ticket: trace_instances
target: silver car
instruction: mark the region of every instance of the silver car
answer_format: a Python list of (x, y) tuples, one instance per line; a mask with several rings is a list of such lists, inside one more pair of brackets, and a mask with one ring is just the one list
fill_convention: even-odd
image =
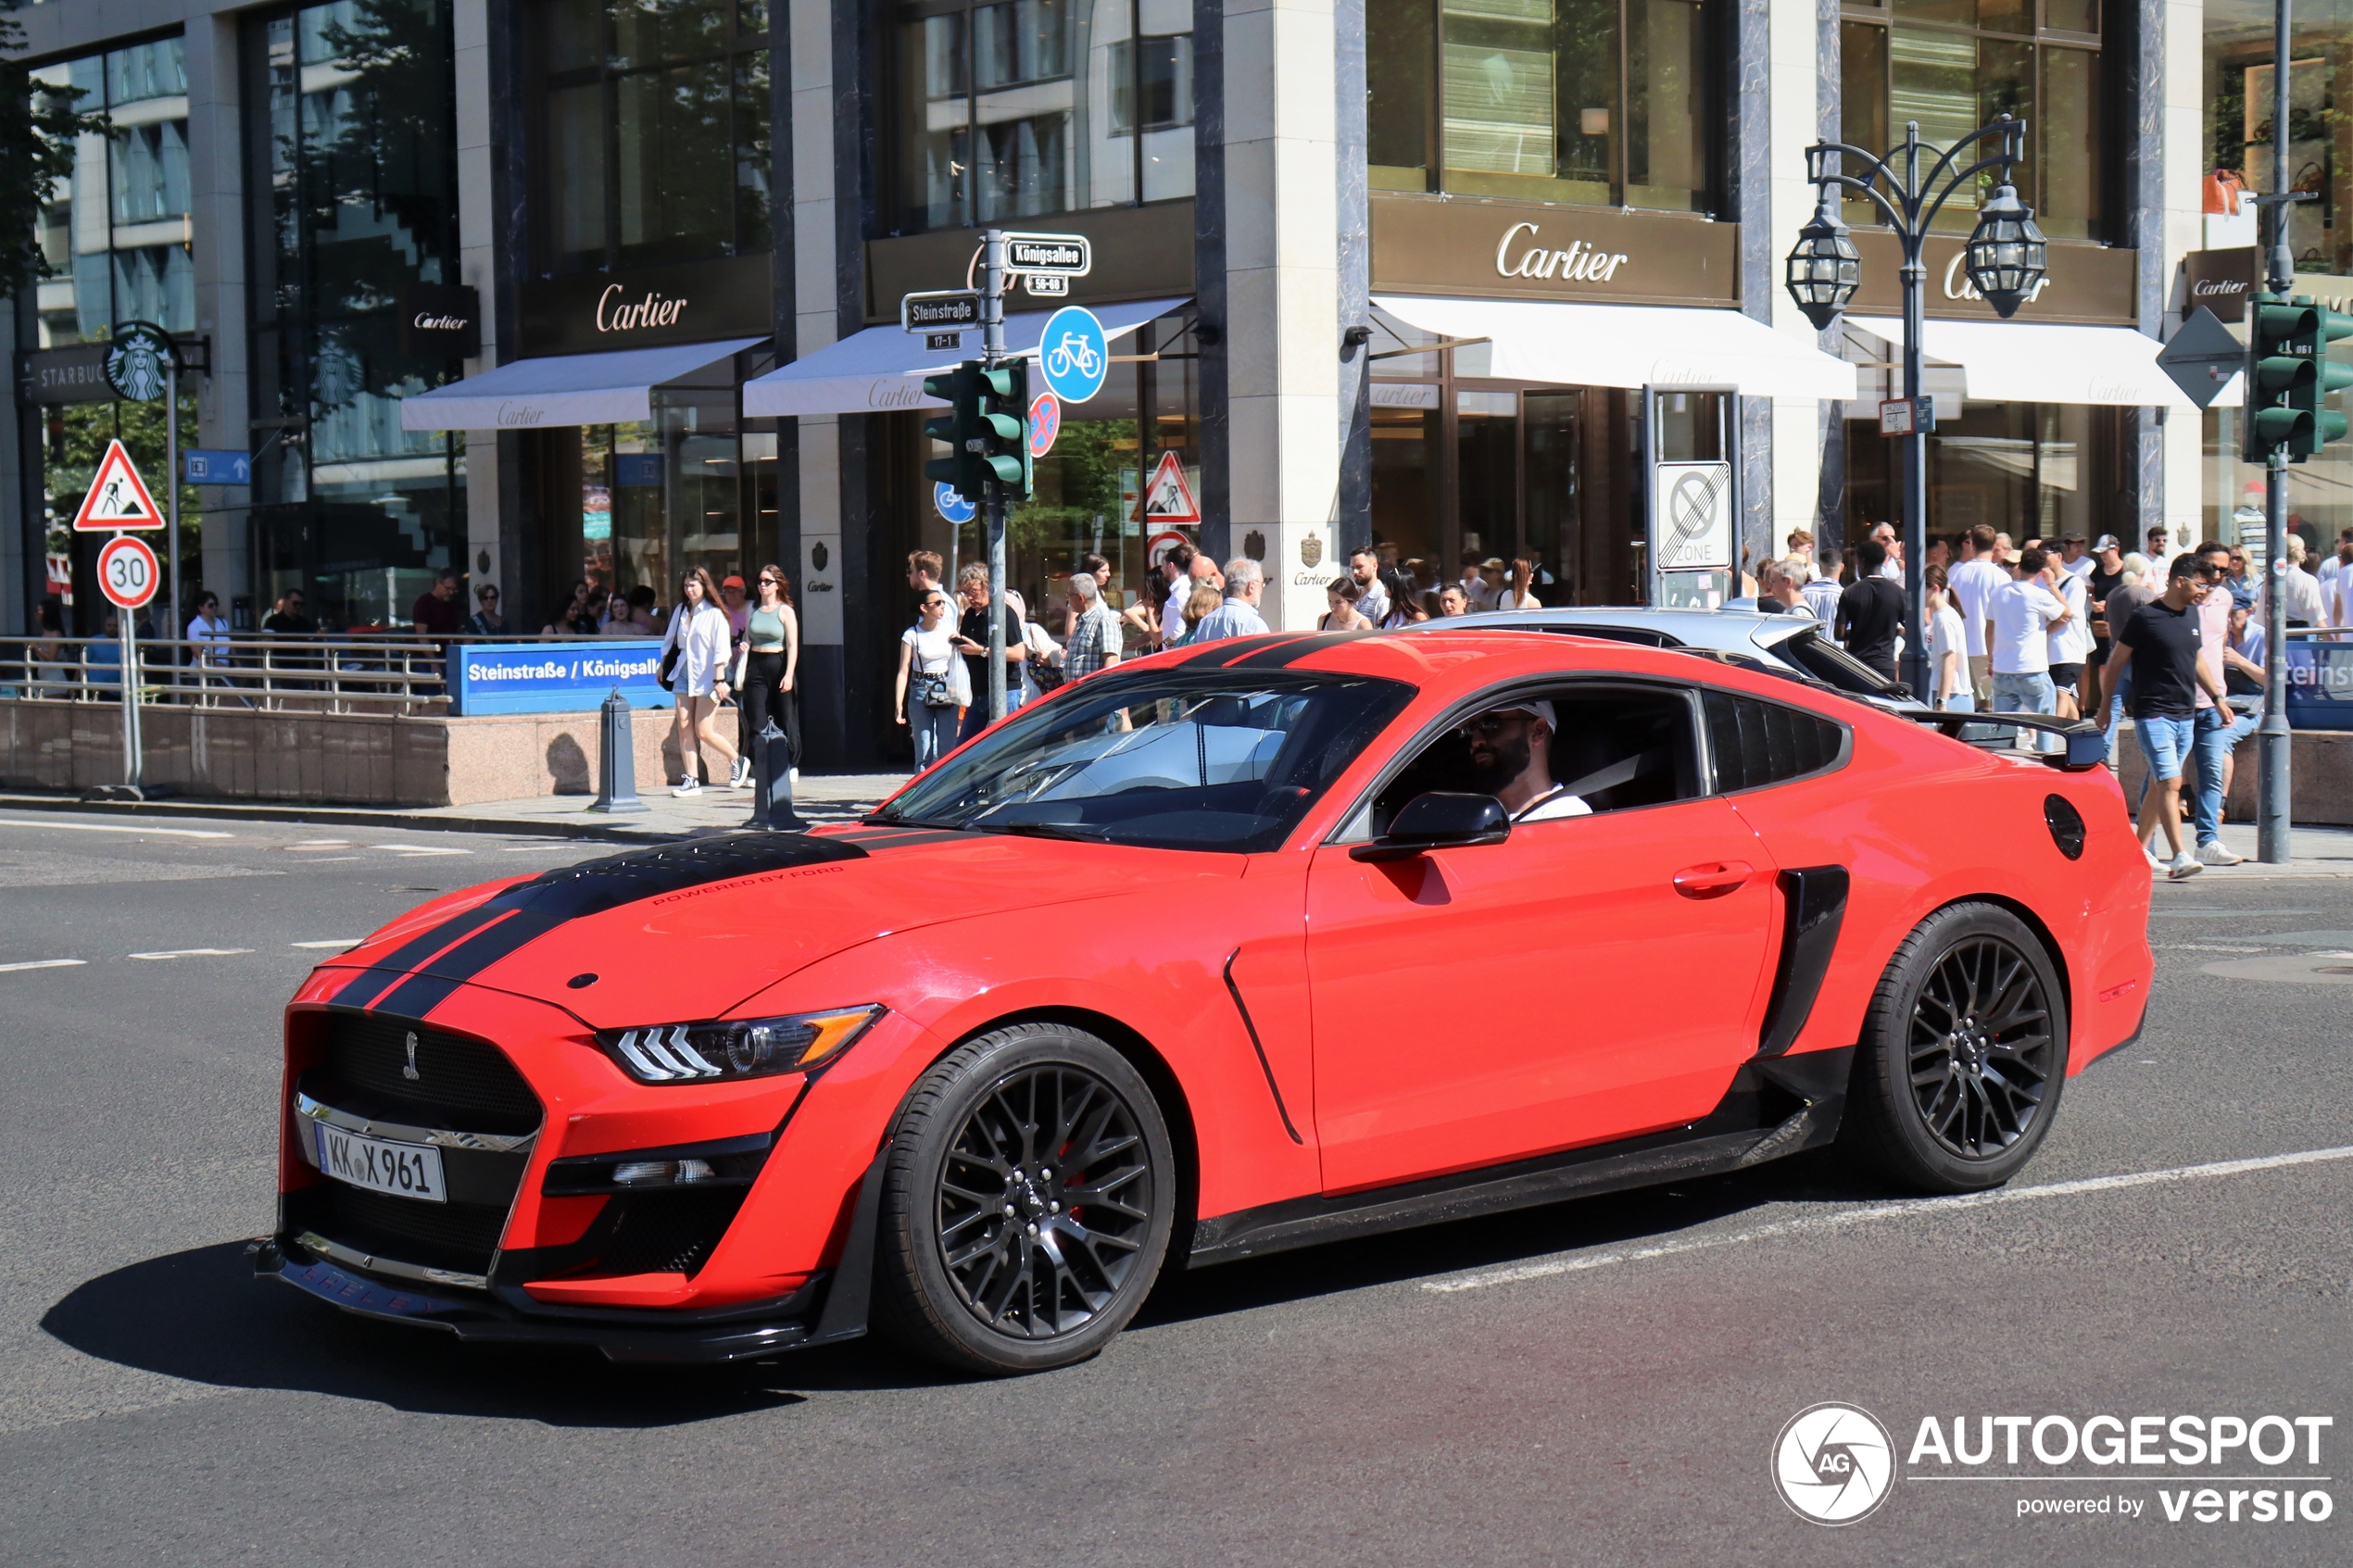
[(1633, 607), (1568, 607), (1520, 611), (1491, 611), (1421, 623), (1425, 627), (1518, 629), (1596, 637), (1655, 646), (1685, 648), (1769, 672), (1795, 676), (1881, 705), (1912, 707), (1908, 687), (1887, 680), (1823, 636), (1818, 621), (1800, 613), (1767, 614), (1749, 609), (1651, 608)]

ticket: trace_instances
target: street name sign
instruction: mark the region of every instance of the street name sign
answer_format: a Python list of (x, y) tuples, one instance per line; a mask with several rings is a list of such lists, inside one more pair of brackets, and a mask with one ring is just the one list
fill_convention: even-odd
[(982, 323), (981, 299), (977, 292), (967, 290), (916, 292), (901, 296), (901, 327), (906, 332), (925, 334), (956, 332), (979, 327)]
[(1067, 277), (1084, 277), (1091, 270), (1091, 244), (1084, 234), (1009, 232), (1004, 237), (1006, 271), (1026, 274), (1056, 274)]

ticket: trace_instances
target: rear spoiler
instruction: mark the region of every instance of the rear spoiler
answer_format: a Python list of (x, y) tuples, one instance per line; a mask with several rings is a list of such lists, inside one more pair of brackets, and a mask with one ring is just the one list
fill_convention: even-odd
[(2090, 721), (2020, 712), (1989, 713), (1944, 711), (1919, 706), (1894, 709), (1901, 716), (1935, 727), (1956, 739), (1963, 739), (1961, 732), (1967, 728), (2032, 730), (2064, 737), (2063, 751), (2034, 753), (2046, 765), (2067, 771), (2084, 771), (2106, 764), (2107, 742), (2104, 729)]

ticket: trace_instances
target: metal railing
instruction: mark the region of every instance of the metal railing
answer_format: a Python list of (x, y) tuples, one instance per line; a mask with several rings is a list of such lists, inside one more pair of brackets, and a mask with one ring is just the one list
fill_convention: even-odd
[[(139, 704), (314, 712), (433, 716), (447, 712), (447, 651), (466, 643), (594, 643), (608, 639), (573, 636), (375, 636), (237, 634), (217, 639), (135, 639), (133, 646)], [(117, 638), (33, 638), (0, 639), (0, 699), (94, 704), (120, 702), (122, 684), (122, 646)]]

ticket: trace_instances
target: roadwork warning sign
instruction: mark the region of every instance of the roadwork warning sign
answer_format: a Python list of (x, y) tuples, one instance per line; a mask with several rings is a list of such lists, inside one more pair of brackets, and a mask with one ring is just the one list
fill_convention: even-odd
[(79, 533), (164, 528), (166, 521), (119, 438), (110, 442), (72, 527)]

